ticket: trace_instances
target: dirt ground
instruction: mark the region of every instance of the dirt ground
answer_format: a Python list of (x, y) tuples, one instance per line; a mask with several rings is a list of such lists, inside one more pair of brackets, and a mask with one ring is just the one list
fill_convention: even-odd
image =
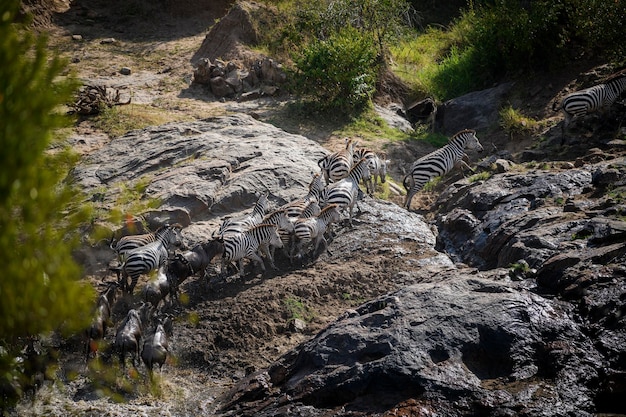
[[(349, 258), (341, 257), (342, 250), (350, 251), (350, 239), (337, 237), (335, 256), (326, 255), (304, 267), (292, 267), (284, 260), (278, 262), (281, 272), (239, 280), (232, 277), (226, 281), (191, 278), (182, 286), (181, 304), (170, 309), (175, 321), (172, 343), (173, 354), (162, 373), (162, 383), (156, 402), (168, 403), (172, 414), (186, 414), (185, 401), (210, 413), (213, 400), (230, 384), (251, 372), (268, 366), (281, 355), (318, 332), (346, 310), (406, 284), (396, 272), (407, 266), (401, 258), (380, 256), (353, 251)], [(208, 27), (226, 12), (231, 1), (206, 1), (198, 8), (199, 1), (165, 2), (167, 10), (163, 11), (140, 0), (107, 2), (77, 0), (67, 12), (57, 16), (46, 30), (50, 33), (50, 43), (71, 61), (71, 70), (84, 79), (105, 81), (110, 85), (119, 85), (122, 93), (131, 96), (134, 104), (146, 106), (168, 114), (169, 121), (196, 119), (238, 111), (252, 113), (291, 132), (304, 134), (334, 151), (344, 139), (330, 136), (334, 126), (318, 126), (315, 130), (280, 117), (284, 106), (284, 97), (243, 103), (217, 101), (203, 88), (190, 85), (193, 68), (191, 58), (204, 40)], [(154, 405), (154, 398), (145, 390), (125, 387), (118, 381), (97, 386), (89, 380), (81, 358), (81, 340), (65, 341), (65, 353), (61, 358), (67, 383), (65, 394), (75, 404), (59, 406), (77, 410), (97, 410), (96, 400), (101, 390), (111, 395), (121, 395), (132, 404)], [(94, 127), (88, 117), (76, 125), (76, 132), (94, 139), (78, 150), (86, 154), (112, 139)], [(428, 208), (434, 198), (425, 193), (414, 200), (416, 207)], [(95, 284), (108, 274), (104, 266), (85, 277)], [(118, 303), (113, 317), (118, 321), (125, 312), (124, 303)], [(107, 414), (111, 415), (124, 414), (109, 402)], [(132, 70), (131, 76), (122, 76), (118, 71), (126, 66)], [(23, 412), (37, 414), (42, 408), (26, 407)], [(400, 182), (402, 177), (398, 169), (391, 174)], [(407, 158), (420, 150), (408, 149)], [(551, 88), (561, 88), (557, 81)], [(303, 330), (296, 325), (305, 322)], [(85, 408), (78, 404), (87, 401)]]

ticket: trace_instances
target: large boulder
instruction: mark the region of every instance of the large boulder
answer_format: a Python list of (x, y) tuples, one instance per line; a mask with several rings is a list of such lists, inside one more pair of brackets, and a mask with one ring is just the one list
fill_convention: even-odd
[(239, 114), (195, 122), (175, 123), (133, 131), (112, 141), (106, 146), (94, 152), (77, 166), (72, 173), (75, 183), (104, 209), (121, 211), (132, 216), (140, 214), (137, 206), (126, 206), (120, 201), (130, 198), (124, 194), (135, 193), (145, 217), (159, 223), (173, 220), (190, 227), (188, 233), (195, 230), (207, 237), (223, 217), (249, 210), (263, 192), (270, 191), (269, 199), (275, 205), (280, 205), (306, 194), (313, 174), (319, 171), (316, 161), (327, 152), (320, 145), (299, 135), (289, 134), (271, 125), (257, 121), (250, 116)]
[(451, 99), (438, 106), (435, 121), (435, 129), (445, 135), (450, 136), (464, 129), (469, 128), (479, 131), (484, 131), (497, 126), (499, 118), (499, 112), (508, 94), (512, 87), (512, 83), (505, 83), (489, 89), (469, 93), (459, 97)]
[(297, 408), (310, 416), (337, 415), (338, 410), (350, 411), (353, 416), (370, 415), (409, 406), (414, 416), (440, 415), (445, 416), (480, 415), (586, 416), (593, 408), (592, 388), (599, 375), (603, 358), (570, 317), (565, 306), (548, 300), (509, 283), (497, 280), (502, 271), (483, 275), (461, 270), (452, 270), (425, 283), (412, 285), (347, 312), (326, 329), (280, 359), (269, 369), (249, 377), (222, 398), (223, 411), (232, 415), (287, 416)]

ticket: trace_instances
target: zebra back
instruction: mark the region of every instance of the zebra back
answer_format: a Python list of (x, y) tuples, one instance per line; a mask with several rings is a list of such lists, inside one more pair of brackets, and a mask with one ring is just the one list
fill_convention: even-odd
[(329, 224), (340, 220), (340, 215), (337, 204), (330, 204), (322, 209), (318, 215), (314, 217), (298, 219), (294, 227), (295, 234), (299, 240), (303, 240), (310, 239), (324, 233)]
[(348, 176), (353, 163), (353, 154), (356, 143), (351, 139), (346, 138), (346, 145), (345, 149), (326, 156), (317, 161), (323, 173), (327, 183), (338, 181)]
[(570, 93), (564, 98), (559, 106), (555, 103), (552, 109), (556, 111), (561, 109), (565, 112), (566, 118), (566, 124), (568, 124), (570, 118), (581, 117), (589, 113), (592, 113), (602, 108), (610, 107), (621, 95), (626, 89), (626, 75), (622, 75), (615, 78), (611, 79), (605, 83)]
[[(123, 261), (126, 255), (129, 251), (153, 242), (156, 240), (155, 232), (151, 232), (149, 233), (123, 236), (114, 244), (116, 245), (111, 244), (110, 246), (117, 254), (120, 261)], [(167, 226), (165, 225), (160, 227), (157, 231), (158, 232), (165, 229)]]

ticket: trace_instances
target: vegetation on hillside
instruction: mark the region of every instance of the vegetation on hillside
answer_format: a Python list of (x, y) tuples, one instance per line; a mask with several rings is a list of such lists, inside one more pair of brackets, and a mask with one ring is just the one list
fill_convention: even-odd
[(0, 284), (0, 394), (0, 410), (11, 404), (28, 388), (34, 384), (33, 373), (47, 371), (45, 362), (34, 363), (40, 356), (35, 347), (36, 340), (54, 331), (75, 332), (84, 325), (92, 298), (91, 287), (79, 284), (81, 273), (72, 256), (76, 225), (82, 213), (68, 210), (74, 192), (60, 182), (67, 174), (68, 165), (76, 161), (68, 151), (50, 152), (51, 131), (63, 125), (66, 120), (57, 107), (69, 99), (76, 85), (71, 79), (57, 79), (64, 68), (64, 62), (49, 56), (45, 37), (35, 38), (12, 23), (19, 8), (19, 1), (11, 0), (0, 4), (0, 119), (0, 140), (2, 147), (0, 154), (0, 259), (4, 271)]
[[(364, 99), (370, 94), (359, 94), (364, 85), (356, 79), (366, 79), (369, 87), (372, 64), (371, 55), (375, 53), (377, 66), (374, 75), (379, 76), (392, 63), (391, 69), (412, 86), (416, 97), (430, 96), (442, 101), (490, 85), (506, 76), (515, 76), (522, 72), (550, 70), (580, 56), (603, 54), (609, 60), (623, 60), (626, 50), (624, 45), (621, 19), (626, 15), (626, 3), (617, 1), (575, 0), (468, 0), (466, 6), (447, 27), (416, 24), (422, 5), (416, 1), (395, 0), (321, 1), (298, 0), (279, 2), (283, 17), (281, 26), (267, 33), (264, 42), (271, 52), (279, 55), (289, 51), (295, 63), (295, 75), (307, 81), (296, 85), (309, 99), (314, 91), (311, 86), (325, 86), (317, 100), (328, 107), (359, 111), (363, 105), (363, 101), (333, 99), (328, 101), (329, 84), (355, 92)], [(362, 44), (366, 38), (373, 50), (363, 58), (346, 61), (345, 50), (331, 46), (339, 40), (345, 45), (351, 43)], [(340, 69), (350, 64), (349, 77)]]

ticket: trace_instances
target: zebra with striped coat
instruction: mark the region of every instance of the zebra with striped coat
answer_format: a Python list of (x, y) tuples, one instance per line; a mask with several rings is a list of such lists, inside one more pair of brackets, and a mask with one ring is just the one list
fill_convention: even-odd
[(298, 220), (294, 226), (294, 230), (296, 238), (296, 243), (295, 247), (296, 255), (300, 260), (303, 256), (302, 251), (303, 245), (307, 242), (314, 241), (313, 257), (317, 254), (320, 246), (323, 243), (326, 250), (328, 243), (324, 235), (330, 224), (334, 222), (338, 222), (340, 218), (339, 206), (335, 204), (329, 204), (321, 210), (319, 215), (312, 217)]
[(265, 215), (269, 206), (268, 193), (266, 192), (259, 197), (251, 213), (238, 219), (228, 219), (223, 222), (217, 232), (213, 237), (223, 236), (229, 234), (234, 234), (243, 232), (251, 227), (259, 224)]
[(240, 233), (235, 233), (218, 238), (222, 240), (224, 248), (222, 256), (222, 264), (221, 275), (225, 276), (226, 265), (231, 262), (238, 262), (240, 278), (244, 277), (243, 259), (249, 259), (260, 266), (264, 273), (266, 270), (263, 260), (257, 253), (262, 244), (266, 244), (270, 246), (282, 247), (282, 242), (278, 233), (278, 229), (276, 225), (259, 224), (244, 232)]
[(407, 192), (407, 196), (403, 206), (410, 210), (411, 200), (417, 192), (423, 188), (425, 184), (435, 177), (442, 176), (446, 174), (459, 164), (464, 165), (468, 168), (471, 169), (463, 160), (466, 155), (465, 150), (475, 150), (482, 152), (483, 148), (478, 139), (474, 130), (467, 129), (457, 133), (450, 139), (448, 144), (441, 148), (419, 159), (413, 163), (407, 175), (403, 178), (403, 184)]
[(166, 224), (160, 227), (153, 233), (122, 236), (114, 245), (112, 241), (110, 246), (117, 254), (120, 265), (123, 263), (129, 251), (130, 251), (156, 241), (158, 236), (164, 234), (171, 226)]
[(381, 185), (386, 182), (388, 164), (392, 161), (385, 159), (385, 155), (379, 155), (370, 149), (364, 148), (354, 151), (354, 160), (358, 161), (363, 158), (368, 159), (368, 167), (370, 171), (369, 177), (363, 179), (364, 184), (367, 192), (370, 196), (374, 194), (376, 186), (377, 178), (380, 178)]
[[(276, 225), (278, 233), (281, 238), (281, 243), (280, 247), (284, 247), (284, 242), (282, 239), (283, 234), (292, 234), (294, 230), (294, 226), (288, 217), (285, 210), (277, 210), (265, 217), (262, 222), (263, 224)], [(269, 262), (272, 269), (277, 269), (274, 262), (274, 252), (277, 245), (270, 245), (269, 242), (260, 242), (259, 246), (259, 250), (261, 254), (265, 255)]]
[(301, 214), (311, 202), (317, 202), (324, 185), (321, 178), (321, 174), (316, 173), (309, 184), (308, 189), (308, 193), (303, 197), (292, 201), (280, 207), (281, 210), (286, 210), (288, 218), (298, 218)]
[(337, 204), (342, 209), (349, 209), (349, 222), (352, 227), (353, 208), (357, 201), (360, 191), (359, 184), (363, 178), (367, 178), (370, 174), (367, 159), (361, 159), (351, 169), (348, 176), (338, 182), (330, 184), (323, 189), (320, 198), (321, 207), (332, 204)]
[[(132, 294), (139, 277), (143, 274), (147, 274), (159, 268), (168, 258), (170, 245), (180, 242), (179, 230), (182, 229), (182, 225), (176, 224), (167, 228), (164, 233), (157, 235), (157, 240), (144, 246), (134, 249), (127, 253), (126, 259), (120, 267), (115, 269), (118, 273), (118, 278), (122, 289), (126, 293)], [(129, 286), (127, 277), (131, 277), (131, 282)], [(121, 278), (119, 273), (121, 271)]]
[(346, 138), (346, 144), (345, 149), (326, 156), (318, 160), (318, 165), (321, 169), (327, 184), (338, 181), (348, 176), (349, 172), (353, 165), (353, 158), (354, 148), (358, 144), (351, 139)]
[(555, 102), (553, 105), (553, 111), (564, 110), (565, 118), (562, 128), (563, 133), (571, 121), (591, 113), (611, 107), (626, 89), (626, 75), (621, 75), (605, 83), (568, 94), (561, 103)]

